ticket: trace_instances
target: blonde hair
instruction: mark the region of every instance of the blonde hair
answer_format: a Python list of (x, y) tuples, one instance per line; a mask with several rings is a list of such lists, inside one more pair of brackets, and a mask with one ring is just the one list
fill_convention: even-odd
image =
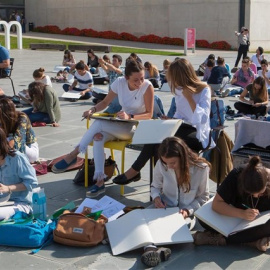
[(175, 94), (175, 89), (178, 87), (182, 87), (183, 89), (187, 89), (192, 92), (195, 93), (200, 93), (206, 86), (207, 88), (207, 84), (203, 82), (198, 78), (192, 65), (188, 60), (181, 58), (180, 58), (171, 63), (168, 70), (167, 74), (167, 78), (170, 84), (172, 93)]
[(38, 78), (38, 79), (43, 77), (44, 75), (45, 69), (41, 67), (38, 69), (34, 70), (33, 75), (34, 78)]
[(168, 69), (169, 65), (170, 67), (171, 61), (169, 59), (165, 59), (163, 62), (163, 67), (164, 69)]
[(150, 77), (154, 77), (159, 74), (159, 72), (156, 66), (155, 66), (150, 62), (148, 61), (144, 63), (144, 67), (147, 69), (148, 69)]

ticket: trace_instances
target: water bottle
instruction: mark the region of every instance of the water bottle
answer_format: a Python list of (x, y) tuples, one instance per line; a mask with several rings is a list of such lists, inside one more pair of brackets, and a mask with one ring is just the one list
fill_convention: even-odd
[(33, 207), (33, 214), (35, 218), (40, 218), (38, 219), (46, 220), (47, 219), (46, 208), (46, 196), (43, 188), (38, 187), (38, 188), (33, 189), (32, 201)]

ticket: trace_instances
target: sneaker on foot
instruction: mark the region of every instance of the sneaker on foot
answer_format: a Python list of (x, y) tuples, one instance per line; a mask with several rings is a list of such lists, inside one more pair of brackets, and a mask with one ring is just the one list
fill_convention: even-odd
[(226, 245), (226, 240), (224, 236), (219, 233), (209, 231), (205, 231), (203, 232), (197, 231), (193, 236), (195, 245), (213, 245), (222, 246)]
[(222, 98), (223, 97), (227, 97), (229, 95), (230, 91), (231, 90), (227, 89), (225, 90), (222, 92), (221, 93)]
[(260, 239), (259, 239), (256, 241), (249, 243), (246, 244), (249, 246), (254, 247), (260, 251), (265, 252), (266, 252), (266, 251), (269, 246), (269, 239), (270, 241), (269, 237), (265, 237)]
[(100, 187), (95, 184), (96, 185), (91, 186), (87, 192), (86, 193), (86, 197), (90, 198), (94, 198), (101, 194), (105, 192), (105, 186), (104, 184), (101, 186)]
[(167, 261), (170, 257), (171, 255), (171, 251), (169, 248), (159, 247), (161, 248), (153, 247), (147, 247), (141, 257), (141, 261), (146, 265), (150, 267), (154, 267), (158, 265), (159, 263), (163, 261)]

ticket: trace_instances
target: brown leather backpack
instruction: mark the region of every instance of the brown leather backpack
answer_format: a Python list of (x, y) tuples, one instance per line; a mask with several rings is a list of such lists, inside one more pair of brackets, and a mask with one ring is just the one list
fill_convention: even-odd
[(83, 214), (75, 213), (68, 212), (67, 214), (66, 212), (60, 216), (55, 230), (53, 234), (54, 241), (61, 244), (71, 246), (78, 246), (85, 247), (94, 246), (100, 243), (104, 239), (106, 235), (105, 224), (108, 220), (106, 217), (101, 215), (97, 221), (90, 218)]

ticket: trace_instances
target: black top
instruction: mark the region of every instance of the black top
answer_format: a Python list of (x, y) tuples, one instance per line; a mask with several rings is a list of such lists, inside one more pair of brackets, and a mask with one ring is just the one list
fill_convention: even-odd
[[(241, 196), (238, 187), (238, 178), (240, 174), (243, 169), (243, 167), (239, 167), (232, 170), (225, 179), (220, 186), (217, 191), (217, 192), (225, 202), (234, 206), (241, 209), (247, 209), (241, 204), (244, 204), (249, 207), (253, 209), (253, 206), (261, 212), (264, 211), (270, 210), (270, 199), (267, 195), (265, 196), (260, 196), (259, 199), (251, 196), (250, 194), (244, 194), (242, 198)], [(253, 199), (253, 204), (252, 202)]]
[(98, 58), (99, 57), (95, 55), (95, 56), (94, 60), (90, 60), (92, 59), (88, 56), (88, 60), (87, 65), (92, 67), (97, 68), (99, 65)]
[(207, 82), (207, 83), (212, 84), (218, 84), (222, 83), (223, 78), (228, 76), (229, 78), (229, 73), (225, 67), (221, 66), (216, 66), (212, 68), (210, 77), (209, 78)]

